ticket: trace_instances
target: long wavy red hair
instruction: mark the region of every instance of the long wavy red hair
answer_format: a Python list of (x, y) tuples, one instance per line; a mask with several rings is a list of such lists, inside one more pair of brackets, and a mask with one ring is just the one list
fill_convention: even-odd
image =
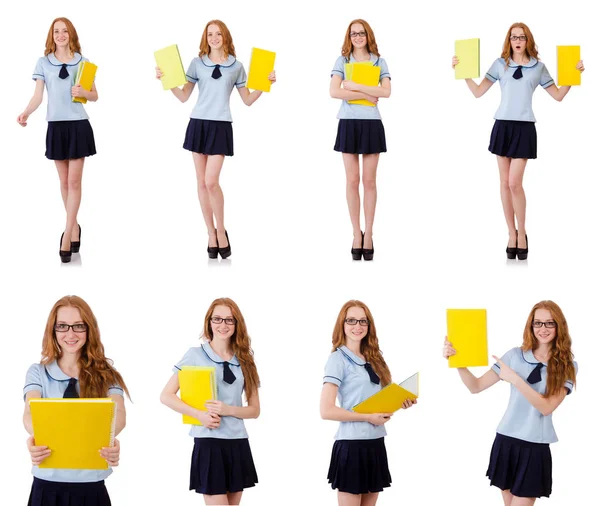
[(350, 35), (351, 31), (351, 26), (354, 24), (362, 24), (367, 35), (367, 48), (368, 52), (374, 54), (379, 57), (380, 55), (377, 45), (374, 33), (370, 26), (365, 20), (361, 19), (356, 19), (351, 21), (347, 29), (344, 40), (341, 53), (345, 58), (349, 58), (349, 57), (352, 52), (353, 47)]
[(550, 356), (548, 360), (547, 383), (546, 391), (544, 397), (548, 398), (561, 392), (564, 387), (565, 382), (568, 380), (576, 384), (576, 376), (571, 347), (572, 342), (565, 316), (560, 308), (554, 301), (547, 300), (536, 303), (532, 309), (527, 320), (524, 331), (522, 348), (524, 351), (531, 350), (535, 350), (538, 346), (538, 342), (533, 332), (533, 322), (536, 310), (541, 309), (545, 309), (549, 311), (553, 319), (556, 323), (556, 335), (551, 344)]
[(380, 350), (374, 320), (369, 308), (363, 302), (356, 300), (350, 300), (344, 304), (339, 313), (334, 328), (332, 340), (332, 352), (346, 343), (346, 338), (344, 330), (344, 325), (348, 310), (352, 307), (357, 307), (363, 309), (369, 321), (369, 326), (367, 334), (361, 341), (360, 346), (360, 350), (366, 361), (370, 364), (380, 379), (383, 387), (391, 383), (391, 374)]
[(237, 304), (229, 298), (219, 298), (212, 302), (206, 314), (204, 324), (204, 336), (208, 341), (212, 341), (213, 335), (210, 319), (216, 306), (225, 306), (230, 308), (232, 315), (236, 322), (235, 326), (235, 330), (230, 339), (230, 343), (233, 351), (239, 362), (244, 376), (244, 389), (248, 400), (257, 392), (260, 385), (260, 381), (256, 365), (254, 359), (254, 353), (251, 347), (251, 340), (249, 336), (244, 318)]
[(528, 58), (534, 58), (538, 61), (540, 59), (533, 35), (529, 28), (526, 24), (519, 22), (512, 24), (508, 31), (504, 42), (501, 56), (505, 61), (507, 66), (513, 54), (510, 38), (513, 28), (519, 28), (523, 29), (524, 33), (527, 38), (525, 51)]
[(235, 49), (230, 31), (222, 21), (218, 20), (211, 20), (206, 25), (201, 39), (200, 46), (199, 57), (210, 54), (210, 47), (208, 43), (208, 27), (212, 24), (218, 26), (223, 38), (223, 50), (226, 58), (230, 55), (234, 57), (236, 56)]
[(77, 52), (81, 54), (81, 48), (77, 32), (71, 21), (67, 18), (63, 17), (59, 17), (54, 20), (50, 26), (47, 37), (46, 42), (44, 56), (54, 52), (56, 48), (53, 35), (55, 22), (64, 22), (67, 28), (69, 35), (69, 46), (72, 53)]
[(86, 342), (82, 349), (78, 360), (80, 393), (81, 397), (88, 398), (94, 398), (107, 397), (109, 388), (115, 385), (121, 386), (129, 397), (129, 392), (121, 375), (113, 366), (111, 360), (105, 357), (104, 347), (100, 339), (100, 333), (97, 321), (89, 305), (81, 298), (77, 296), (65, 296), (55, 303), (49, 315), (46, 326), (42, 346), (42, 364), (48, 364), (60, 358), (62, 353), (56, 337), (54, 326), (56, 322), (58, 310), (62, 307), (72, 307), (78, 309), (82, 320), (88, 327), (86, 334)]

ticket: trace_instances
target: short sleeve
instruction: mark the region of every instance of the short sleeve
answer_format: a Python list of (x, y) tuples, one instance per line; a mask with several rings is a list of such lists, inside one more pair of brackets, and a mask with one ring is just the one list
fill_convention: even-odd
[(108, 395), (120, 395), (124, 398), (124, 389), (120, 386), (121, 385), (115, 384), (108, 388)]
[(331, 72), (331, 78), (335, 75), (340, 76), (343, 80), (344, 78), (344, 71), (345, 57), (341, 56), (337, 58), (337, 59)]
[(542, 63), (541, 62), (542, 67), (539, 85), (544, 89), (554, 84), (554, 81), (549, 72), (546, 66)]
[(238, 89), (239, 88), (246, 86), (247, 78), (246, 72), (243, 66), (239, 61), (239, 69), (236, 80), (235, 85)]
[(503, 60), (501, 59), (496, 59), (488, 71), (485, 76), (489, 81), (496, 82), (500, 77), (500, 73), (502, 70), (503, 64)]
[(188, 68), (186, 75), (188, 82), (197, 83), (198, 81), (197, 70), (196, 59), (193, 59)]
[(45, 59), (44, 57), (40, 58), (39, 58), (34, 69), (32, 77), (33, 80), (37, 80), (39, 79), (43, 81), (45, 81), (45, 77), (44, 72), (43, 63)]
[(196, 360), (195, 360), (197, 348), (190, 348), (185, 354), (181, 360), (173, 367), (172, 372), (177, 374), (183, 366), (191, 366), (198, 365)]
[[(502, 362), (503, 362), (508, 366), (512, 368), (515, 368), (512, 364), (512, 360), (519, 348), (513, 348), (504, 354), (501, 358)], [(491, 369), (499, 375), (500, 373), (500, 365), (496, 362), (492, 367)]]
[(388, 66), (386, 62), (383, 58), (380, 58), (379, 60), (380, 74), (380, 78), (379, 82), (380, 82), (384, 79), (382, 78), (387, 78), (391, 79), (391, 76), (389, 72)]
[(23, 389), (23, 394), (24, 398), (27, 393), (31, 391), (38, 391), (43, 394), (43, 388), (41, 378), (41, 364), (32, 364), (26, 374), (25, 385)]
[[(574, 385), (573, 381), (569, 380), (567, 380), (564, 385), (567, 391), (567, 395), (569, 395), (572, 393), (574, 386)], [(578, 371), (578, 366), (577, 362), (574, 362), (575, 371), (575, 375), (577, 375)]]
[(325, 367), (324, 375), (323, 379), (323, 383), (333, 383), (339, 387), (344, 379), (345, 373), (345, 368), (344, 359), (341, 353), (337, 351), (331, 353)]

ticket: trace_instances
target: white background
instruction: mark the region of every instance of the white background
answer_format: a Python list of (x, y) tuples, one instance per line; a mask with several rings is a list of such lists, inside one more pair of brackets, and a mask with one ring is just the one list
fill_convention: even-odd
[[(39, 360), (44, 324), (53, 302), (69, 292), (86, 298), (98, 317), (106, 350), (132, 390), (127, 427), (120, 437), (123, 460), (107, 482), (113, 503), (200, 504), (203, 499), (187, 489), (192, 442), (178, 416), (157, 400), (173, 364), (197, 341), (206, 309), (214, 298), (227, 295), (238, 302), (247, 320), (262, 382), (260, 419), (246, 422), (261, 483), (244, 493), (243, 504), (335, 504), (336, 496), (325, 481), (336, 423), (321, 421), (318, 410), (323, 368), (331, 347), (331, 333), (340, 306), (351, 297), (365, 301), (374, 313), (383, 352), (397, 382), (420, 370), (422, 393), (417, 407), (398, 413), (388, 425), (387, 443), (394, 486), (381, 494), (379, 504), (501, 505), (500, 492), (489, 487), (485, 472), (494, 433), (509, 397), (507, 384), (472, 397), (441, 357), (446, 307), (487, 307), (490, 353), (500, 354), (521, 343), (524, 322), (533, 303), (549, 297), (561, 305), (568, 319), (580, 368), (577, 391), (554, 413), (559, 442), (553, 446), (555, 487), (549, 504), (563, 506), (591, 500), (598, 468), (594, 418), (599, 380), (594, 372), (597, 354), (597, 197), (598, 37), (590, 7), (582, 2), (481, 2), (363, 3), (206, 3), (181, 0), (173, 3), (125, 2), (30, 2), (1, 8), (5, 46), (0, 95), (2, 146), (0, 197), (1, 235), (0, 262), (3, 333), (3, 453), (0, 469), (8, 504), (26, 504), (31, 481), (23, 427), (21, 390), (28, 365)], [(277, 84), (249, 109), (232, 93), (236, 156), (225, 161), (222, 177), (233, 254), (229, 262), (207, 262), (205, 230), (197, 200), (192, 156), (180, 147), (196, 95), (182, 105), (154, 79), (153, 51), (177, 42), (186, 68), (196, 53), (206, 21), (223, 18), (232, 32), (238, 56), (248, 69), (251, 46), (277, 51)], [(582, 84), (558, 104), (540, 88), (533, 97), (538, 131), (538, 159), (529, 163), (525, 178), (528, 201), (529, 262), (505, 262), (506, 232), (499, 199), (497, 167), (486, 146), (500, 96), (497, 85), (477, 102), (449, 68), (455, 38), (481, 38), (481, 75), (500, 54), (507, 28), (514, 21), (528, 22), (550, 73), (556, 78), (556, 45), (580, 44), (587, 68)], [(58, 16), (69, 16), (78, 30), (84, 55), (99, 66), (96, 82), (100, 100), (87, 106), (99, 153), (86, 161), (81, 221), (83, 227), (81, 256), (63, 267), (57, 253), (64, 217), (55, 168), (44, 156), (45, 101), (23, 130), (15, 121), (33, 93), (31, 73), (42, 51), (50, 21)], [(328, 96), (329, 76), (350, 19), (363, 16), (370, 22), (392, 75), (393, 95), (380, 103), (388, 140), (388, 153), (381, 155), (373, 263), (351, 263), (349, 251), (352, 238), (345, 200), (345, 180), (340, 154), (333, 151), (339, 103)]]

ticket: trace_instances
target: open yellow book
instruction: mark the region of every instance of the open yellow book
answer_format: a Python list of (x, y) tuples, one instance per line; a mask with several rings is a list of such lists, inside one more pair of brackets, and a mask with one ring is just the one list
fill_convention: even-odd
[(378, 392), (352, 408), (352, 411), (365, 414), (382, 413), (393, 413), (401, 409), (403, 403), (409, 399), (415, 401), (419, 395), (419, 373), (414, 374), (399, 384), (391, 383)]
[(488, 366), (487, 333), (487, 318), (485, 309), (447, 309), (447, 337), (457, 351), (456, 355), (450, 357), (448, 362), (450, 368), (484, 366)]
[[(78, 65), (78, 69), (75, 81), (75, 85), (79, 84), (87, 91), (91, 91), (92, 87), (95, 77), (97, 69), (96, 65), (87, 61), (83, 61)], [(83, 97), (72, 97), (72, 101), (75, 102), (83, 103), (83, 104), (87, 103), (87, 99)]]
[(581, 85), (581, 72), (575, 68), (580, 59), (580, 46), (557, 46), (557, 80), (559, 86), (572, 86)]
[[(203, 411), (208, 411), (204, 404), (209, 400), (217, 400), (216, 367), (188, 366), (183, 366), (178, 375), (181, 400), (193, 407)], [(200, 421), (188, 415), (182, 415), (184, 424), (199, 425), (203, 425)]]
[(460, 63), (455, 66), (455, 79), (459, 79), (476, 78), (480, 77), (480, 38), (472, 38), (474, 39), (456, 40), (455, 43), (455, 53)]
[(254, 90), (259, 90), (265, 92), (270, 92), (272, 82), (268, 80), (268, 76), (274, 69), (276, 53), (271, 51), (257, 48), (252, 48), (250, 64), (247, 82), (247, 88)]
[(161, 80), (164, 90), (168, 90), (186, 84), (187, 80), (178, 48), (179, 47), (175, 44), (154, 52), (156, 64), (164, 74)]
[[(374, 65), (369, 61), (365, 62), (361, 62), (345, 63), (345, 79), (363, 85), (376, 87), (379, 85), (380, 71), (380, 67)], [(349, 100), (348, 103), (374, 107), (375, 104), (365, 99)]]
[(99, 454), (100, 448), (113, 446), (115, 429), (117, 407), (114, 401), (109, 398), (56, 399), (52, 398), (45, 399), (33, 399), (29, 401), (31, 411), (35, 444), (39, 446), (46, 446), (51, 450), (51, 454), (38, 467), (43, 468), (88, 469), (108, 469), (108, 464)]

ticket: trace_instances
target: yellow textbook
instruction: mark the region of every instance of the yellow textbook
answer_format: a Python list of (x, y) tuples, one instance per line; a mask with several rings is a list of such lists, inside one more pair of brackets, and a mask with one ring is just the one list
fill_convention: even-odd
[[(379, 85), (380, 71), (380, 67), (372, 65), (372, 62), (361, 62), (345, 63), (345, 78), (358, 84), (377, 87)], [(347, 103), (374, 107), (375, 104), (365, 99), (360, 99), (356, 100), (351, 100)]]
[(187, 80), (178, 48), (179, 47), (175, 44), (154, 52), (156, 64), (161, 70), (164, 75), (161, 79), (164, 91), (186, 84)]
[(457, 351), (456, 355), (450, 357), (448, 362), (450, 368), (484, 366), (488, 366), (487, 333), (487, 318), (485, 309), (447, 309), (447, 337)]
[(385, 387), (375, 394), (353, 407), (354, 412), (366, 414), (381, 413), (393, 413), (400, 409), (405, 401), (409, 399), (415, 401), (419, 395), (419, 373), (416, 373), (399, 384), (392, 383)]
[[(188, 366), (183, 366), (178, 375), (181, 400), (187, 404), (202, 411), (206, 411), (205, 402), (209, 400), (217, 400), (216, 367)], [(182, 415), (184, 424), (199, 425), (203, 425), (200, 421), (188, 415)]]
[(580, 46), (557, 46), (557, 80), (559, 86), (576, 86), (581, 85), (581, 72), (575, 68), (580, 59)]
[[(97, 69), (96, 65), (88, 61), (84, 61), (79, 64), (77, 73), (75, 81), (75, 85), (79, 84), (87, 91), (91, 91), (92, 86), (94, 81)], [(83, 97), (72, 97), (72, 101), (75, 102), (83, 103), (83, 104), (87, 103), (87, 99)]]
[(247, 88), (254, 90), (259, 90), (265, 92), (270, 92), (272, 82), (268, 80), (268, 76), (274, 69), (276, 53), (271, 51), (257, 48), (252, 48), (250, 64), (247, 83)]
[(480, 38), (472, 38), (474, 39), (456, 40), (455, 43), (455, 54), (459, 60), (459, 64), (455, 66), (455, 79), (459, 79), (476, 78), (480, 77)]
[(51, 450), (51, 454), (38, 467), (43, 468), (80, 469), (108, 469), (108, 464), (99, 454), (100, 448), (113, 446), (116, 418), (116, 405), (111, 398), (79, 399), (49, 399), (33, 399), (29, 401), (31, 411), (35, 444), (39, 446), (46, 446)]

